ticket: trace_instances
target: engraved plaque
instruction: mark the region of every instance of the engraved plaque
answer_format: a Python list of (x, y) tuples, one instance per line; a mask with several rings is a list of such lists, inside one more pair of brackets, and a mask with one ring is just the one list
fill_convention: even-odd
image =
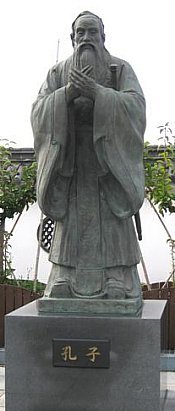
[(106, 340), (77, 339), (53, 339), (53, 366), (58, 367), (71, 367), (94, 368), (109, 368), (110, 364), (110, 341)]

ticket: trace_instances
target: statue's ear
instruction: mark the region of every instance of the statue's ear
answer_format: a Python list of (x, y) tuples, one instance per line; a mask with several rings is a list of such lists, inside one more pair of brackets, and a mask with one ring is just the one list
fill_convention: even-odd
[(72, 45), (74, 48), (74, 38), (73, 33), (70, 34)]

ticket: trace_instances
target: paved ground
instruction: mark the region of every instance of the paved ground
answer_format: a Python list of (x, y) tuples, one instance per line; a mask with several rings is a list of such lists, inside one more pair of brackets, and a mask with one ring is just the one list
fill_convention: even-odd
[(5, 409), (5, 367), (0, 367), (0, 411), (4, 411)]
[(168, 372), (166, 373), (167, 377), (167, 389), (168, 387), (167, 398), (165, 404), (164, 411), (175, 411), (175, 372)]
[[(175, 372), (168, 372), (166, 373), (167, 381), (167, 386), (168, 390), (167, 397), (164, 409), (163, 411), (175, 411)], [(1, 366), (0, 367), (0, 411), (5, 411), (5, 367)]]
[(163, 411), (174, 411), (175, 409), (175, 390), (174, 392), (172, 391), (168, 391), (168, 395), (167, 399), (165, 403), (165, 406)]

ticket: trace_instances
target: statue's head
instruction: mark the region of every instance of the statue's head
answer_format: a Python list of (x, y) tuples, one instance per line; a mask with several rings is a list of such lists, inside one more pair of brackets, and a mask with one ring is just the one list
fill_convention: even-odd
[(80, 13), (74, 21), (72, 25), (72, 31), (71, 36), (72, 44), (74, 48), (82, 43), (86, 44), (91, 43), (97, 46), (98, 47), (104, 47), (105, 38), (104, 27), (102, 19), (100, 18), (96, 15), (88, 11), (83, 11), (85, 12)]

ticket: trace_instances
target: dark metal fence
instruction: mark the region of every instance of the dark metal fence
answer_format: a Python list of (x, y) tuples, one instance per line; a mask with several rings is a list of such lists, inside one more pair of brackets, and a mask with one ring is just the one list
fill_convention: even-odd
[(0, 347), (4, 347), (4, 316), (14, 310), (40, 297), (39, 293), (34, 293), (29, 290), (22, 288), (10, 285), (0, 284)]
[(147, 291), (147, 287), (143, 287), (143, 298), (146, 299), (152, 299), (157, 300), (159, 299), (163, 300), (167, 300), (166, 324), (166, 341), (167, 339), (166, 348), (169, 350), (175, 350), (175, 289), (173, 286), (172, 288), (172, 283), (167, 284), (163, 289), (164, 283), (156, 283), (151, 285), (151, 290)]

